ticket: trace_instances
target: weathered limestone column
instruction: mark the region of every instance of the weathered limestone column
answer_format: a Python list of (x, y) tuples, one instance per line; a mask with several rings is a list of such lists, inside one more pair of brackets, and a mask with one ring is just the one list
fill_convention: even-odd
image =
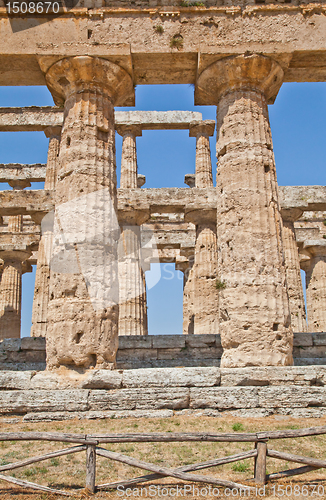
[(64, 101), (64, 122), (61, 137), (55, 203), (54, 252), (52, 256), (47, 334), (47, 367), (51, 369), (61, 366), (88, 368), (92, 366), (100, 368), (114, 368), (118, 341), (118, 284), (117, 255), (118, 237), (115, 145), (114, 105), (122, 105), (134, 92), (131, 78), (125, 70), (110, 61), (95, 57), (81, 56), (65, 58), (53, 64), (46, 72), (46, 82), (57, 104)]
[(203, 188), (204, 187), (213, 187), (212, 167), (209, 138), (214, 134), (215, 122), (211, 120), (205, 120), (207, 121), (191, 122), (189, 129), (189, 137), (196, 137), (196, 164), (195, 183), (195, 187)]
[(148, 335), (147, 307), (147, 302), (145, 278), (145, 273), (142, 267), (140, 232), (140, 224), (135, 223), (131, 225), (125, 225), (122, 227), (119, 245), (119, 335)]
[(276, 95), (282, 83), (283, 72), (279, 64), (269, 58), (259, 55), (244, 55), (220, 59), (204, 70), (199, 77), (197, 89), (208, 104), (217, 104), (217, 155), (218, 159), (217, 180), (218, 203), (217, 208), (218, 276), (222, 286), (220, 293), (220, 330), (223, 349), (222, 367), (233, 367), (279, 365), (290, 365), (293, 361), (292, 355), (293, 335), (291, 327), (282, 238), (282, 226), (275, 166), (267, 105)]
[[(21, 322), (22, 277), (23, 271), (22, 264), (32, 253), (26, 249), (14, 249), (14, 245), (8, 245), (8, 250), (4, 249), (0, 251), (0, 257), (3, 261), (3, 265), (0, 292), (0, 340), (7, 338), (20, 338)], [(22, 232), (23, 224), (23, 215), (10, 216), (8, 222), (8, 232), (13, 236)], [(15, 190), (22, 190), (30, 185), (29, 181), (11, 181), (10, 186)]]
[(311, 258), (300, 265), (306, 273), (306, 296), (307, 304), (308, 326), (309, 332), (326, 332), (326, 240), (312, 240), (305, 242), (303, 248), (305, 253), (307, 253)]
[(285, 262), (287, 284), (291, 317), (291, 325), (294, 332), (307, 332), (307, 327), (304, 298), (300, 270), (300, 262), (298, 248), (296, 241), (294, 222), (300, 218), (302, 214), (302, 211), (298, 209), (287, 209), (282, 210), (283, 228), (283, 243)]
[(3, 261), (3, 269), (1, 281), (0, 306), (0, 340), (7, 338), (20, 338), (21, 322), (21, 309), (22, 287), (22, 264), (31, 254), (32, 252), (15, 250), (9, 251), (1, 251), (0, 256)]
[[(33, 337), (46, 336), (49, 295), (50, 270), (49, 265), (53, 240), (52, 225), (48, 225), (44, 223), (42, 225), (42, 234), (38, 250), (38, 256), (36, 272), (33, 305), (31, 335)], [(44, 189), (48, 190), (55, 189), (58, 169), (58, 164), (60, 144), (61, 127), (48, 127), (45, 131), (46, 136), (49, 138), (49, 142), (46, 173)]]
[(193, 272), (194, 258), (194, 254), (185, 260), (181, 258), (180, 260), (176, 259), (175, 269), (183, 272), (183, 334), (194, 334), (194, 276)]
[[(137, 214), (130, 220), (126, 221), (126, 225), (121, 227), (121, 234), (119, 246), (119, 335), (148, 335), (147, 309), (147, 303), (145, 279), (145, 273), (142, 268), (141, 255), (140, 229)], [(142, 128), (138, 125), (119, 125), (116, 130), (123, 138), (121, 164), (121, 170), (120, 187), (128, 189), (138, 188), (138, 173), (136, 143), (136, 137), (142, 135)]]
[(142, 128), (138, 125), (119, 125), (116, 129), (119, 134), (123, 137), (122, 151), (121, 162), (121, 167), (120, 188), (138, 188), (138, 171), (137, 162), (136, 141), (136, 137), (142, 135)]
[[(197, 211), (186, 214), (186, 219), (196, 224), (196, 238), (193, 273), (193, 280), (194, 294), (193, 298), (194, 334), (217, 334), (219, 330), (218, 323), (218, 291), (216, 287), (217, 277), (217, 248), (216, 225), (216, 214), (205, 211)], [(209, 137), (213, 135), (215, 127), (215, 122), (207, 120), (202, 122), (193, 122), (190, 126), (189, 135), (196, 138), (196, 161), (195, 188), (208, 188), (213, 186), (212, 168), (209, 141)]]

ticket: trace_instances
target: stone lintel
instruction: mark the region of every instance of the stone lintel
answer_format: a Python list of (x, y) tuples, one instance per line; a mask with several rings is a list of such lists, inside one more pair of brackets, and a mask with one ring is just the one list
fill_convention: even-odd
[(0, 183), (15, 181), (22, 181), (27, 180), (30, 182), (44, 182), (46, 173), (46, 164), (24, 164), (13, 163), (9, 164), (0, 164)]
[[(63, 110), (58, 107), (34, 107), (4, 107), (0, 108), (0, 131), (45, 131), (49, 127), (62, 127), (63, 121)], [(194, 121), (201, 121), (203, 115), (199, 112), (183, 111), (117, 111), (115, 113), (115, 121), (116, 127), (133, 126), (140, 126), (142, 130), (181, 129), (189, 129), (190, 123)]]
[[(168, 188), (118, 189), (118, 208), (119, 212), (143, 211), (151, 213), (189, 213), (195, 210), (216, 210), (216, 188), (210, 188), (192, 188), (190, 197), (189, 188)], [(52, 190), (40, 190), (18, 191), (5, 190), (0, 192), (0, 216), (13, 215), (32, 215), (38, 212), (47, 213), (54, 208), (53, 194)], [(281, 207), (286, 210), (294, 208), (306, 211), (321, 211), (326, 210), (326, 187), (322, 186), (280, 186)], [(310, 195), (301, 201), (304, 192)]]
[(305, 241), (303, 245), (303, 249), (307, 251), (313, 256), (325, 256), (326, 258), (326, 239), (318, 239), (314, 240), (309, 240)]
[(304, 244), (305, 241), (310, 240), (314, 240), (319, 239), (320, 232), (318, 227), (305, 227), (303, 228), (295, 228), (295, 232), (296, 238), (297, 243)]

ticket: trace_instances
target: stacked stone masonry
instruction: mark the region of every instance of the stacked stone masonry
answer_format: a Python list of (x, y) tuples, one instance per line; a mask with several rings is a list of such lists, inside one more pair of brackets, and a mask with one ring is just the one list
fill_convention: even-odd
[[(0, 0), (0, 12), (3, 42), (0, 51), (0, 85), (47, 85), (57, 106), (53, 108), (0, 109), (0, 130), (41, 130), (49, 137), (48, 166), (0, 165), (0, 178), (13, 186), (13, 191), (0, 193), (0, 255), (1, 259), (0, 339), (20, 337), (21, 276), (37, 263), (32, 335), (41, 344), (45, 335), (47, 370), (77, 369), (82, 371), (119, 368), (124, 355), (144, 363), (186, 360), (188, 347), (194, 360), (201, 358), (206, 348), (208, 358), (225, 369), (253, 366), (286, 368), (299, 358), (305, 347), (312, 350), (319, 346), (296, 346), (298, 336), (326, 331), (326, 251), (323, 226), (305, 221), (305, 213), (326, 211), (326, 189), (322, 187), (278, 188), (267, 104), (273, 104), (284, 81), (326, 81), (326, 11), (323, 3), (274, 2), (205, 2), (199, 6), (191, 3), (159, 0), (97, 4), (94, 0), (80, 0), (76, 6), (45, 23), (17, 16), (13, 21)], [(140, 189), (147, 180), (138, 171), (136, 144), (144, 129), (187, 129), (196, 140), (195, 174), (185, 176), (186, 189)], [(145, 273), (153, 262), (173, 262), (184, 274), (184, 337), (175, 336), (174, 342), (148, 336)], [(176, 112), (118, 112), (114, 107), (135, 105), (135, 86), (142, 84), (173, 84), (194, 84), (194, 102), (198, 105), (216, 105), (216, 122), (203, 121), (200, 113)], [(115, 130), (123, 137), (120, 190), (116, 184)], [(217, 128), (217, 184), (214, 188), (209, 138)], [(307, 326), (299, 268), (307, 272)], [(148, 342), (148, 348), (117, 346), (120, 338)], [(46, 178), (44, 191), (22, 191), (30, 182)], [(192, 397), (176, 391), (174, 408), (181, 407)], [(92, 408), (92, 394), (82, 394), (80, 400)], [(252, 406), (259, 396), (256, 389), (252, 391)], [(53, 231), (47, 215), (53, 210)]]

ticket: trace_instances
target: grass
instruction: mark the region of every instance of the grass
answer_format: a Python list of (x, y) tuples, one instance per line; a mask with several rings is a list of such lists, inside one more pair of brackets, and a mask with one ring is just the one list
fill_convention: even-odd
[[(229, 433), (243, 431), (248, 432), (309, 427), (326, 425), (326, 417), (319, 419), (290, 419), (278, 420), (273, 417), (254, 419), (246, 419), (223, 414), (219, 418), (210, 417), (180, 416), (164, 419), (109, 419), (86, 421), (75, 420), (69, 421), (70, 433), (80, 433), (83, 427), (83, 433), (158, 432), (225, 432)], [(119, 443), (103, 446), (107, 449), (166, 467), (175, 467), (197, 463), (253, 449), (253, 443), (232, 443), (189, 442), (185, 443)], [(36, 483), (73, 491), (77, 488), (85, 488), (85, 452), (52, 459), (14, 471), (16, 477)], [(297, 439), (273, 441), (269, 446), (274, 449), (299, 455), (326, 459), (326, 435), (307, 437)], [(37, 456), (67, 447), (70, 445), (54, 442), (30, 442), (30, 448), (22, 447), (28, 443), (11, 441), (6, 447), (0, 446), (0, 465), (22, 459), (22, 449), (25, 458)], [(112, 460), (97, 457), (97, 484), (120, 480), (148, 473)], [(242, 483), (243, 484), (254, 475), (254, 459), (249, 459), (218, 467), (196, 472)], [(53, 496), (12, 487), (8, 483), (0, 482), (0, 500), (63, 500), (63, 496)], [(41, 422), (27, 425), (22, 422), (13, 426), (0, 420), (1, 432), (18, 432), (28, 430), (42, 432), (66, 432), (68, 427), (67, 422)], [(290, 484), (321, 484), (326, 489), (326, 470), (320, 469), (293, 479)], [(97, 492), (92, 498), (96, 500), (126, 500), (115, 492)], [(268, 458), (267, 463), (269, 472), (284, 470), (287, 466), (285, 461)], [(151, 484), (173, 485), (178, 484), (182, 486), (183, 482), (169, 478), (163, 478)], [(71, 498), (78, 500), (88, 498), (84, 492), (77, 493)], [(201, 499), (190, 494), (185, 497), (189, 500)], [(264, 499), (275, 498), (266, 494)], [(225, 496), (218, 496), (219, 500), (224, 500)], [(297, 464), (288, 464), (289, 469)], [(197, 483), (196, 488), (205, 486)], [(207, 496), (207, 500), (215, 498)], [(282, 483), (273, 482), (277, 485)]]
[(176, 34), (171, 38), (170, 43), (170, 47), (172, 48), (176, 48), (177, 50), (181, 50), (183, 47), (183, 39), (182, 35), (178, 34)]
[(225, 282), (218, 279), (216, 279), (216, 289), (224, 289), (226, 288), (226, 284)]

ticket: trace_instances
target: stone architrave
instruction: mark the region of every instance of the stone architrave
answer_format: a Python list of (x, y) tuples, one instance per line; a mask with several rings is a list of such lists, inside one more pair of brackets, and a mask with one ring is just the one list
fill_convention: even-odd
[(186, 260), (176, 261), (175, 269), (183, 272), (183, 334), (194, 334), (194, 275), (193, 271), (194, 259), (193, 255)]
[(279, 366), (292, 364), (293, 333), (291, 325), (282, 240), (282, 225), (275, 165), (267, 105), (276, 95), (282, 83), (283, 71), (279, 64), (270, 58), (254, 54), (222, 58), (208, 67), (198, 76), (196, 91), (207, 104), (217, 104), (217, 156), (218, 160), (217, 179), (217, 199), (218, 276), (222, 287), (219, 294), (220, 308), (220, 330), (222, 345), (224, 349), (221, 367), (263, 366), (272, 365)]
[(303, 252), (311, 258), (301, 262), (301, 267), (306, 273), (306, 295), (307, 305), (308, 327), (309, 332), (326, 332), (326, 240), (307, 240), (303, 246)]
[[(46, 337), (47, 319), (49, 296), (49, 292), (50, 272), (49, 263), (51, 256), (53, 230), (52, 225), (42, 223), (42, 234), (38, 250), (38, 256), (35, 283), (33, 306), (31, 336), (34, 337)], [(58, 169), (58, 162), (60, 143), (61, 127), (48, 127), (44, 131), (49, 140), (46, 174), (44, 188), (48, 190), (54, 190), (56, 186), (56, 180)]]
[(307, 332), (307, 325), (303, 290), (302, 285), (300, 269), (300, 262), (298, 248), (296, 241), (294, 222), (300, 218), (303, 212), (299, 209), (282, 209), (283, 229), (283, 243), (285, 262), (287, 284), (291, 317), (291, 325), (294, 332)]
[(49, 293), (47, 336), (47, 368), (52, 369), (62, 366), (88, 368), (114, 368), (118, 343), (118, 275), (117, 252), (119, 233), (117, 218), (117, 205), (114, 106), (124, 104), (128, 98), (135, 96), (131, 77), (123, 68), (105, 59), (85, 56), (63, 58), (46, 68), (47, 58), (39, 60), (46, 77), (46, 82), (57, 104), (64, 103), (64, 122), (61, 135), (55, 202), (54, 240)]
[(123, 137), (122, 151), (121, 162), (121, 167), (120, 188), (138, 188), (138, 173), (137, 160), (136, 141), (136, 137), (142, 135), (142, 131), (141, 126), (137, 125), (118, 125), (116, 128), (117, 132)]
[[(0, 257), (3, 261), (2, 275), (1, 279), (0, 296), (0, 340), (7, 338), (20, 338), (21, 322), (22, 277), (23, 271), (23, 263), (32, 253), (27, 249), (16, 249), (4, 250), (0, 252)], [(13, 235), (21, 233), (23, 228), (23, 215), (16, 215), (8, 217), (8, 232)], [(15, 190), (22, 190), (32, 184), (27, 180), (14, 180), (9, 182), (10, 186)]]

